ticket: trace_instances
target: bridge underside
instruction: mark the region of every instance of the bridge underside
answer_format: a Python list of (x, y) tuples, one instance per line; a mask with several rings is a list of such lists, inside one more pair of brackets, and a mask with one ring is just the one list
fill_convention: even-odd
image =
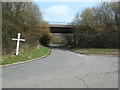
[(52, 33), (73, 33), (73, 27), (50, 27), (51, 34)]

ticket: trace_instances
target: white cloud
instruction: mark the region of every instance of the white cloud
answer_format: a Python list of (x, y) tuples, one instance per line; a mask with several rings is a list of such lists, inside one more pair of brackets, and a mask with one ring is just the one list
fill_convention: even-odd
[(46, 10), (45, 9), (45, 14), (49, 16), (62, 16), (69, 15), (71, 12), (71, 8), (67, 5), (57, 5), (53, 6), (49, 8)]

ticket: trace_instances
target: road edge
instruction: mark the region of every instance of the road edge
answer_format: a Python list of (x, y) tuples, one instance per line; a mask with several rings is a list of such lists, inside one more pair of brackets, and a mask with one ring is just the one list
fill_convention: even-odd
[(69, 49), (67, 49), (68, 51), (79, 54), (86, 55), (90, 55), (88, 56), (92, 55), (96, 55), (99, 56), (97, 55), (102, 56), (110, 56), (113, 57), (111, 56), (116, 57), (120, 57), (118, 52), (118, 55), (114, 55), (104, 54), (91, 54), (81, 53), (74, 51), (73, 51)]
[(51, 51), (51, 48), (50, 48), (48, 53), (45, 55), (39, 58), (37, 58), (33, 59), (20, 62), (9, 64), (4, 65), (0, 65), (0, 68), (11, 66), (18, 65), (18, 64), (22, 64), (34, 61), (45, 58), (50, 55)]

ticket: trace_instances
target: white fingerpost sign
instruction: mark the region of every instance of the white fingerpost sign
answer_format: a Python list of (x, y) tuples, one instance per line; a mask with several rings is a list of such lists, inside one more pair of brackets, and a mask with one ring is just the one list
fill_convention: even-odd
[(12, 40), (16, 40), (17, 41), (16, 54), (17, 56), (19, 52), (19, 47), (20, 41), (25, 41), (25, 39), (20, 39), (20, 35), (22, 34), (18, 33), (18, 38), (12, 38)]

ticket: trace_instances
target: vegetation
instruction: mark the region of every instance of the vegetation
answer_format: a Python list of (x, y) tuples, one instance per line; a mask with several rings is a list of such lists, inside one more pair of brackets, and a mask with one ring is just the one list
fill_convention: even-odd
[(50, 42), (50, 39), (48, 35), (43, 35), (40, 40), (41, 44), (45, 46), (48, 46)]
[(120, 26), (120, 2), (102, 2), (96, 7), (90, 8), (86, 8), (81, 14), (78, 12), (75, 17), (73, 21), (69, 24), (74, 26), (74, 32), (73, 34), (63, 35), (63, 36), (67, 41), (67, 45), (70, 45), (75, 47), (84, 48), (115, 48), (117, 49), (119, 45), (117, 44), (119, 44), (118, 40), (120, 40), (120, 34), (119, 36)]
[(0, 64), (4, 65), (9, 64), (10, 64), (23, 61), (29, 60), (42, 57), (42, 56), (47, 55), (50, 49), (48, 47), (40, 46), (40, 47), (29, 50), (23, 53), (21, 53), (17, 56), (13, 55), (8, 55), (4, 57), (1, 59), (0, 60)]
[[(50, 36), (49, 28), (47, 27), (48, 23), (43, 20), (42, 13), (39, 9), (39, 8), (35, 3), (31, 2), (3, 2), (2, 5), (2, 44), (3, 48), (2, 49), (3, 55), (10, 54), (15, 54), (16, 44), (16, 42), (11, 40), (13, 37), (17, 37), (17, 33), (21, 33), (21, 38), (27, 39), (26, 40), (25, 42), (20, 42), (20, 52), (24, 52), (29, 49), (37, 46), (42, 43), (40, 40), (42, 37), (46, 36), (48, 37), (50, 41), (51, 34)], [(48, 44), (48, 41), (44, 40), (46, 43), (44, 44)]]
[(74, 52), (76, 52), (82, 54), (97, 54), (110, 55), (118, 56), (118, 50), (116, 49), (110, 49), (96, 48), (71, 48), (73, 49), (69, 49), (72, 50)]

